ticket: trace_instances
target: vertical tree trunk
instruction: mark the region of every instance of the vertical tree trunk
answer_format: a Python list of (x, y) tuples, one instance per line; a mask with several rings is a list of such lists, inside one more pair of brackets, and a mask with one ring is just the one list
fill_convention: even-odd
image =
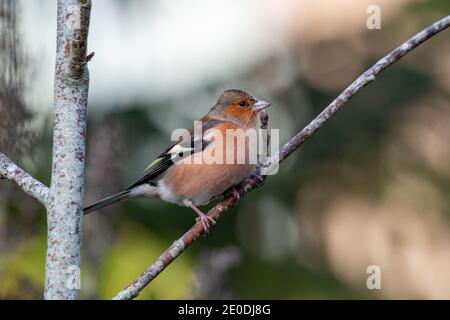
[(85, 157), (85, 136), (89, 78), (86, 55), (91, 3), (91, 0), (58, 0), (57, 19), (57, 43), (54, 90), (54, 122), (52, 174), (50, 190), (48, 201), (48, 237), (46, 263), (45, 290), (44, 295), (45, 299), (76, 299), (79, 291), (80, 275), (80, 254), (82, 229)]

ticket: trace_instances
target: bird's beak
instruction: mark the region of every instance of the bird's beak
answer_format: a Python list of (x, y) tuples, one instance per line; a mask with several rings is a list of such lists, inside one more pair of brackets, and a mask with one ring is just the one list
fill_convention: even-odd
[(256, 100), (258, 101), (252, 106), (253, 111), (258, 112), (271, 106), (271, 103), (269, 102), (264, 101), (260, 100)]

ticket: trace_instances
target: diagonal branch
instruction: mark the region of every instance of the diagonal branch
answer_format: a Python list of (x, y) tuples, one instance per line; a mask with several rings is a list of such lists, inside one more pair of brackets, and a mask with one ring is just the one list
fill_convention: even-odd
[(0, 151), (0, 178), (11, 180), (13, 182), (26, 193), (36, 199), (40, 202), (47, 208), (47, 200), (49, 188), (31, 176), (18, 166), (2, 153)]
[[(287, 143), (274, 155), (270, 157), (263, 167), (268, 173), (275, 168), (290, 155), (339, 110), (354, 96), (369, 84), (375, 80), (375, 77), (402, 57), (433, 36), (447, 28), (450, 24), (450, 15), (438, 21), (415, 35), (400, 46), (381, 59), (353, 82), (313, 120)], [(127, 287), (116, 295), (113, 299), (120, 300), (132, 299), (137, 296), (143, 288), (147, 285), (174, 260), (203, 233), (203, 228), (201, 224), (197, 223), (160, 255), (156, 262), (151, 265)], [(241, 196), (262, 185), (266, 177), (260, 174), (260, 167), (255, 172), (250, 175), (236, 190)], [(216, 220), (230, 207), (236, 204), (236, 200), (232, 196), (228, 196), (209, 211), (207, 215)]]

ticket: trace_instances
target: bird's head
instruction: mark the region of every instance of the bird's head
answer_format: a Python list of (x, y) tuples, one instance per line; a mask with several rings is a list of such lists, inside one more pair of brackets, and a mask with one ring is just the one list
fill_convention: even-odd
[(232, 90), (227, 90), (222, 93), (217, 101), (216, 106), (212, 109), (216, 112), (219, 112), (226, 116), (237, 120), (243, 123), (247, 123), (256, 119), (258, 112), (270, 106), (272, 104), (265, 101), (259, 100), (249, 93), (244, 91), (235, 89), (230, 89)]

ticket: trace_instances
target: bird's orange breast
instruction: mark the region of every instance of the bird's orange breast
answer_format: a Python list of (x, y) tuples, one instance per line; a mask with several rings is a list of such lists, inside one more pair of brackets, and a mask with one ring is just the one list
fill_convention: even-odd
[[(240, 130), (234, 131), (234, 136), (231, 135), (235, 129), (240, 129), (235, 125), (226, 124), (215, 128), (215, 130), (210, 131), (211, 142), (206, 149), (201, 152), (196, 153), (186, 158), (169, 168), (160, 183), (161, 194), (160, 195), (164, 200), (181, 204), (185, 199), (190, 200), (196, 205), (200, 205), (208, 203), (210, 199), (221, 194), (229, 188), (241, 182), (252, 170), (256, 162), (256, 132), (252, 132), (245, 130)], [(228, 133), (225, 129), (229, 129)]]

